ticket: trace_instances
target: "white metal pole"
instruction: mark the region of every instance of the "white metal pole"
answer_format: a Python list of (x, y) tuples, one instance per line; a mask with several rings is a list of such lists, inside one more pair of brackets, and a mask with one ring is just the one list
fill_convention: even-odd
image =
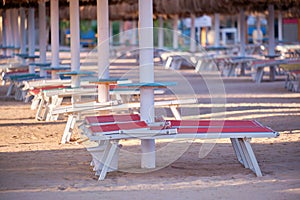
[[(268, 54), (271, 55), (275, 55), (275, 43), (274, 26), (275, 19), (274, 14), (274, 6), (275, 5), (272, 4), (268, 5), (269, 18), (268, 21), (268, 27), (269, 33), (268, 31), (269, 37), (269, 49)], [(275, 68), (274, 66), (270, 66), (270, 79), (272, 82), (275, 78), (275, 72), (276, 74)]]
[(240, 56), (245, 56), (245, 32), (246, 34), (245, 25), (246, 22), (245, 17), (245, 12), (246, 11), (242, 10), (240, 12), (239, 22), (240, 26), (239, 25), (240, 31), (239, 29), (240, 35)]
[(0, 37), (0, 41), (1, 45), (3, 45), (2, 41), (3, 39), (2, 37), (3, 33), (2, 35), (3, 27), (3, 23), (2, 25), (3, 20), (3, 16), (4, 14), (2, 13), (6, 11), (2, 10), (0, 18), (0, 23), (1, 21), (0, 26), (0, 35), (1, 33)]
[[(39, 1), (39, 41), (40, 57), (40, 61), (41, 63), (45, 63), (46, 61), (46, 48), (47, 44), (46, 37), (47, 36), (46, 29), (46, 13), (45, 0), (41, 0), (43, 1)], [(46, 74), (42, 74), (40, 75), (44, 75)]]
[[(2, 13), (2, 45), (5, 47), (7, 46), (7, 33), (6, 35), (7, 29), (6, 23), (7, 19), (6, 16), (7, 10), (3, 10)], [(5, 48), (4, 48), (3, 51), (3, 55), (6, 56), (7, 54), (7, 52)]]
[[(50, 10), (51, 28), (51, 66), (58, 67), (59, 65), (59, 24), (59, 0), (51, 0), (50, 3)], [(57, 77), (51, 77), (53, 79)]]
[(237, 30), (238, 34), (237, 32), (238, 36), (237, 39), (238, 41), (236, 42), (240, 43), (241, 41), (241, 11), (237, 16)]
[[(154, 59), (153, 50), (153, 0), (139, 0), (139, 37), (140, 59), (140, 71), (139, 69), (140, 82), (154, 82), (154, 68), (153, 57)], [(141, 88), (140, 107), (141, 119), (150, 122), (154, 122), (154, 93), (152, 88)], [(155, 139), (148, 139), (146, 140), (141, 140), (142, 155), (141, 162), (141, 168), (155, 168)]]
[(26, 17), (25, 13), (25, 9), (26, 8), (22, 7), (20, 9), (20, 53), (22, 54), (26, 54), (26, 37), (27, 35), (25, 25), (25, 21)]
[(175, 15), (173, 19), (173, 49), (177, 50), (178, 48), (178, 15)]
[(196, 34), (195, 27), (195, 15), (193, 14), (191, 14), (191, 20), (190, 35), (190, 52), (192, 52), (192, 53), (196, 51), (196, 43), (195, 38)]
[(124, 38), (124, 32), (123, 34), (124, 28), (124, 22), (125, 21), (121, 20), (119, 22), (119, 41), (120, 45), (123, 45), (125, 43)]
[[(215, 21), (214, 27), (215, 31), (215, 36), (214, 45), (216, 46), (220, 46), (220, 14), (217, 13), (214, 15)], [(225, 36), (226, 38), (226, 35)], [(223, 39), (224, 41), (224, 38)]]
[[(12, 35), (13, 35), (12, 31), (11, 20), (11, 15), (12, 9), (7, 9), (6, 12), (6, 24), (5, 22), (6, 30), (6, 37), (7, 41), (6, 43), (7, 47), (9, 47), (13, 46), (13, 39)], [(9, 57), (12, 53), (12, 51), (8, 49), (7, 50), (7, 54)]]
[(256, 18), (256, 24), (257, 36), (256, 40), (258, 41), (253, 41), (254, 43), (257, 42), (261, 42), (262, 41), (262, 37), (260, 36), (263, 36), (259, 33), (261, 33), (261, 21), (259, 13)]
[(283, 40), (283, 36), (282, 27), (283, 23), (282, 18), (282, 14), (279, 10), (278, 17), (278, 40), (281, 41)]
[(137, 29), (137, 24), (136, 20), (133, 20), (132, 22), (132, 26), (131, 41), (131, 45), (135, 46), (137, 43), (137, 31), (136, 27)]
[[(97, 0), (97, 18), (98, 30), (97, 28), (98, 36), (98, 46), (97, 50), (98, 56), (98, 77), (101, 78), (109, 78), (109, 64), (110, 66), (109, 57), (109, 11), (108, 0)], [(98, 101), (100, 102), (104, 102), (109, 100), (108, 87), (110, 86), (106, 85), (99, 85), (98, 88)]]
[[(71, 70), (74, 71), (79, 71), (80, 69), (80, 36), (79, 17), (79, 0), (73, 0), (71, 1), (70, 2), (70, 32), (71, 40), (70, 44), (71, 52)], [(72, 76), (71, 85), (73, 87), (79, 87), (80, 85), (80, 80), (79, 76)]]
[(15, 48), (19, 48), (20, 46), (20, 38), (19, 31), (18, 20), (19, 14), (18, 9), (13, 9), (13, 17), (12, 21), (13, 20), (14, 40), (14, 46)]
[(261, 28), (260, 15), (257, 15), (256, 20), (256, 28), (258, 32)]
[(269, 18), (268, 19), (268, 27), (269, 33), (268, 31), (269, 39), (269, 55), (274, 55), (275, 53), (275, 45), (274, 28), (274, 5), (270, 4), (271, 5), (268, 5)]
[(163, 24), (163, 20), (162, 16), (159, 16), (158, 19), (159, 24), (158, 35), (158, 47), (159, 49), (163, 49), (164, 45), (164, 33)]
[[(14, 30), (15, 29), (14, 22), (14, 9), (10, 9), (10, 19), (9, 17), (10, 21), (10, 39), (11, 39), (10, 43), (11, 45), (9, 46), (15, 47), (15, 43)], [(13, 50), (14, 49), (10, 50), (13, 51)]]
[(109, 23), (109, 40), (112, 45), (113, 42), (113, 21), (110, 20)]
[(34, 56), (35, 52), (35, 9), (31, 7), (31, 8), (28, 9), (28, 50), (29, 48), (28, 52), (29, 56)]

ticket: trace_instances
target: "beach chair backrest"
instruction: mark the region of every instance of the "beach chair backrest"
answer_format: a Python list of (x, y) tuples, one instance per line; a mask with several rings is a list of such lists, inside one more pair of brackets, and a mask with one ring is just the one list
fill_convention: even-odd
[(136, 121), (140, 121), (140, 115), (136, 114), (124, 114), (122, 115), (110, 115), (92, 116), (87, 116), (85, 119), (85, 123), (91, 125), (107, 123), (122, 122)]
[(138, 121), (136, 122), (131, 122), (117, 123), (107, 124), (96, 126), (91, 126), (89, 129), (94, 133), (99, 132), (103, 133), (108, 132), (114, 132), (122, 130), (130, 130), (135, 129), (148, 128), (148, 126), (146, 122), (142, 121)]

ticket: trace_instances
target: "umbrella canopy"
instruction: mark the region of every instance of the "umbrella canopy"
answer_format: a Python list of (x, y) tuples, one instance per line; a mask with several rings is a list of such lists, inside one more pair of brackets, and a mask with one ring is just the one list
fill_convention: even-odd
[[(163, 15), (171, 17), (176, 14), (182, 17), (189, 17), (191, 12), (197, 16), (201, 16), (205, 14), (212, 14), (217, 13), (229, 15), (238, 14), (241, 9), (250, 12), (264, 12), (268, 10), (268, 5), (273, 4), (275, 10), (279, 10), (284, 12), (283, 17), (300, 17), (300, 0), (153, 0), (153, 15)], [(137, 19), (138, 15), (138, 0), (108, 0), (110, 7), (110, 19), (113, 20), (123, 19), (124, 20)], [(81, 17), (88, 19), (96, 19), (96, 0), (80, 0), (81, 12)], [(0, 8), (29, 7), (37, 7), (39, 0), (2, 0), (0, 3)], [(60, 9), (62, 9), (62, 18), (70, 16), (67, 8), (65, 10), (61, 7), (68, 7), (69, 5), (69, 0), (59, 0)], [(48, 7), (50, 4), (50, 0), (45, 0)]]
[[(109, 7), (109, 19), (112, 20), (117, 20), (121, 19), (126, 20), (130, 20), (137, 19), (138, 17), (138, 5), (136, 4), (128, 4), (124, 2), (123, 3), (111, 5)], [(80, 18), (83, 19), (89, 20), (90, 19), (97, 19), (97, 9), (96, 5), (81, 5), (80, 8)], [(64, 7), (60, 8), (60, 13), (59, 15), (61, 19), (68, 19), (69, 17), (69, 7)]]

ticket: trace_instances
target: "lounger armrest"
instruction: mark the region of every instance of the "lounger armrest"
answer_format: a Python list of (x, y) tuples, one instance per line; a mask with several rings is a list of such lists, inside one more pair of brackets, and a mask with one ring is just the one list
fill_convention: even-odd
[(153, 127), (162, 127), (163, 128), (166, 124), (168, 122), (165, 121), (161, 121), (163, 122), (158, 122), (148, 123), (148, 126)]
[(122, 134), (130, 135), (131, 136), (140, 138), (147, 137), (153, 137), (159, 135), (170, 135), (177, 134), (177, 129), (171, 129), (153, 130), (148, 129), (143, 130), (139, 129), (134, 129), (130, 130), (120, 130), (119, 133)]

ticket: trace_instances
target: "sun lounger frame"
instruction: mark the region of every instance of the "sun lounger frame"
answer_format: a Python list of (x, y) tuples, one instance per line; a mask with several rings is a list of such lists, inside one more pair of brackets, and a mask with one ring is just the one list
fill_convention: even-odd
[[(120, 149), (119, 141), (123, 139), (203, 139), (205, 140), (210, 139), (229, 138), (238, 160), (245, 168), (249, 168), (251, 170), (258, 176), (263, 176), (250, 143), (251, 138), (265, 138), (278, 137), (280, 133), (278, 133), (267, 127), (266, 127), (255, 121), (251, 121), (247, 120), (246, 122), (252, 122), (252, 125), (248, 125), (238, 126), (239, 122), (235, 120), (236, 124), (226, 127), (217, 127), (217, 126), (201, 128), (192, 125), (188, 127), (169, 127), (171, 122), (159, 122), (154, 124), (148, 124), (143, 121), (139, 121), (139, 118), (131, 119), (131, 116), (124, 116), (124, 119), (120, 118), (114, 121), (114, 115), (109, 116), (98, 116), (97, 123), (91, 122), (91, 118), (96, 120), (97, 116), (90, 117), (86, 117), (83, 123), (78, 127), (82, 130), (82, 134), (86, 135), (90, 141), (99, 142), (99, 147), (88, 149), (91, 153), (93, 157), (92, 163), (96, 172), (96, 175), (99, 175), (99, 180), (104, 180), (108, 171), (117, 170), (119, 147)], [(102, 153), (101, 159), (99, 160), (93, 155)], [(233, 120), (225, 120), (224, 123), (233, 122)], [(104, 121), (104, 119), (108, 117), (112, 120), (109, 121)], [(220, 130), (215, 132), (209, 130), (215, 130), (215, 129)], [(160, 130), (156, 130), (159, 126)], [(202, 130), (206, 130), (208, 133)]]

